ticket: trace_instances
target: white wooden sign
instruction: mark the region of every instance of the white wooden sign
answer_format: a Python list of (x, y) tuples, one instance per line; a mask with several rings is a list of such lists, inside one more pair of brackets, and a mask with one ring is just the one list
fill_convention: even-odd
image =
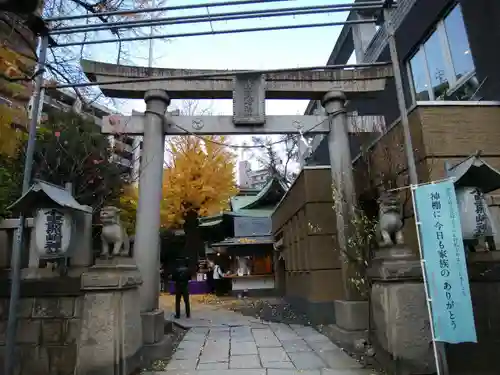
[(35, 217), (35, 243), (37, 251), (41, 258), (57, 258), (61, 257), (67, 252), (71, 238), (72, 220), (70, 215), (62, 210), (54, 209), (39, 209)]

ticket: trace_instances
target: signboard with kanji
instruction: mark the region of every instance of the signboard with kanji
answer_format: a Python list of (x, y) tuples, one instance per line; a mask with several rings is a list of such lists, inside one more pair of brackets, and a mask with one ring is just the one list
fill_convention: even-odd
[(423, 185), (413, 188), (416, 218), (418, 225), (421, 251), (423, 259), (429, 296), (431, 301), (431, 314), (435, 337), (435, 341), (451, 343), (477, 342), (464, 247), (457, 199), (452, 181), (447, 181)]
[(35, 218), (35, 228), (36, 248), (41, 258), (55, 258), (62, 257), (66, 252), (69, 246), (71, 231), (71, 217), (66, 213), (61, 210), (55, 209), (39, 209)]

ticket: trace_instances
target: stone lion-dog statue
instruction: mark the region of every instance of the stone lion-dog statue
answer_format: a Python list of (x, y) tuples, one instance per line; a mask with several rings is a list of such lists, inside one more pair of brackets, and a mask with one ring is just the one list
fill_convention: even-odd
[(111, 206), (105, 206), (100, 212), (100, 218), (102, 225), (102, 235), (101, 233), (102, 249), (101, 256), (106, 258), (110, 256), (109, 248), (111, 244), (113, 247), (111, 255), (114, 256), (129, 256), (130, 250), (130, 244), (128, 236), (124, 228), (121, 223), (119, 215), (120, 210), (118, 208)]
[(402, 230), (403, 228), (403, 215), (401, 202), (396, 192), (383, 192), (378, 200), (379, 206), (379, 218), (377, 234), (379, 247), (390, 247), (396, 245), (404, 245), (404, 239)]

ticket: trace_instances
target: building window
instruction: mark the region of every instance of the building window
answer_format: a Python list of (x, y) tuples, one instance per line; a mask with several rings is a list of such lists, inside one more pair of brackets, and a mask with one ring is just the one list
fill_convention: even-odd
[(432, 92), (435, 99), (439, 99), (443, 97), (450, 86), (446, 75), (447, 69), (438, 32), (434, 32), (424, 45), (423, 50), (425, 54), (430, 78)]
[(412, 85), (412, 93), (414, 101), (443, 100), (466, 100), (477, 99), (476, 96), (479, 84), (475, 75), (475, 68), (472, 57), (460, 5), (456, 5), (446, 17), (437, 24), (436, 28), (408, 61), (408, 71)]
[(410, 61), (410, 68), (413, 75), (414, 90), (415, 96), (416, 101), (423, 101), (430, 100), (429, 91), (429, 87), (427, 74), (427, 70), (425, 67), (425, 55), (423, 50), (419, 50), (415, 55)]
[(460, 6), (456, 6), (444, 20), (444, 24), (452, 62), (456, 79), (459, 80), (464, 77), (475, 69), (464, 23), (461, 8)]

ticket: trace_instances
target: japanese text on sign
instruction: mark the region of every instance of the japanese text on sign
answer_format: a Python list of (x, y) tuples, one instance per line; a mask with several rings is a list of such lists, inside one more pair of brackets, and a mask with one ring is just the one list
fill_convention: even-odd
[(453, 294), (452, 287), (448, 280), (450, 276), (449, 262), (448, 255), (448, 250), (443, 242), (444, 236), (443, 230), (444, 226), (440, 221), (442, 205), (440, 193), (430, 193), (431, 205), (433, 212), (433, 217), (436, 239), (438, 243), (438, 247), (437, 251), (439, 256), (440, 273), (444, 280), (443, 283), (443, 288), (446, 298), (446, 309), (449, 316), (450, 324), (453, 330), (456, 330), (457, 326), (455, 318), (454, 309), (455, 303), (453, 299)]
[(475, 210), (476, 225), (475, 236), (479, 237), (486, 234), (487, 228), (487, 216), (485, 207), (485, 203), (484, 196), (480, 190), (476, 189), (474, 192)]
[(48, 254), (54, 254), (60, 252), (62, 248), (62, 228), (64, 215), (56, 210), (51, 210), (46, 213), (46, 225), (45, 248)]
[(419, 231), (421, 250), (424, 262), (432, 308), (432, 317), (436, 341), (440, 341), (452, 343), (469, 342), (476, 342), (476, 335), (465, 258), (458, 207), (453, 182), (442, 182), (434, 184), (424, 185), (414, 188), (414, 199)]

